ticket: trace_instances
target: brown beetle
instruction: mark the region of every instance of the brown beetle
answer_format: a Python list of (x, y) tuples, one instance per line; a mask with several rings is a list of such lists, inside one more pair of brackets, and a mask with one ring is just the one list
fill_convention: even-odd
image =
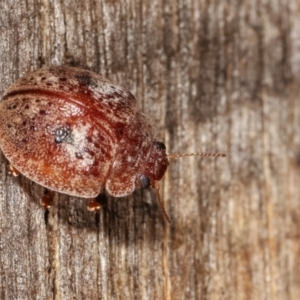
[[(12, 84), (6, 91), (0, 104), (0, 146), (3, 152), (13, 167), (13, 173), (18, 171), (37, 183), (53, 191), (84, 198), (94, 198), (104, 189), (111, 195), (117, 197), (127, 196), (133, 192), (135, 188), (147, 188), (152, 187), (156, 189), (159, 203), (165, 215), (169, 221), (158, 192), (159, 187), (158, 183), (164, 175), (169, 163), (168, 158), (175, 158), (188, 155), (209, 156), (224, 156), (224, 154), (199, 153), (179, 155), (167, 155), (165, 145), (154, 138), (153, 131), (148, 119), (138, 108), (136, 99), (131, 93), (92, 72), (76, 68), (63, 66), (52, 66), (29, 73)], [(96, 203), (92, 202), (91, 209)]]

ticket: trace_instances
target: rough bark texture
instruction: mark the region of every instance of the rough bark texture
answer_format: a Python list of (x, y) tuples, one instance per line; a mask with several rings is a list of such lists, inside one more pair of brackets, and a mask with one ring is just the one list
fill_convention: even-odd
[(165, 142), (169, 152), (188, 152), (207, 150), (227, 151), (227, 158), (212, 159), (186, 158), (172, 162), (161, 186), (161, 192), (172, 222), (165, 225), (153, 192), (137, 191), (131, 196), (124, 199), (103, 198), (103, 209), (97, 214), (86, 211), (86, 200), (57, 195), (54, 207), (47, 213), (38, 204), (44, 189), (22, 176), (15, 178), (8, 175), (8, 163), (1, 154), (0, 177), (0, 299), (274, 299), (300, 299), (300, 293), (300, 98), (300, 5), (298, 0), (216, 1), (194, 0), (128, 0), (124, 1), (98, 0), (30, 0), (24, 1), (0, 0), (0, 46), (1, 94), (14, 80), (30, 70), (49, 64), (67, 64), (79, 66), (98, 72), (129, 89), (136, 95), (144, 112), (151, 118), (157, 131), (157, 138)]

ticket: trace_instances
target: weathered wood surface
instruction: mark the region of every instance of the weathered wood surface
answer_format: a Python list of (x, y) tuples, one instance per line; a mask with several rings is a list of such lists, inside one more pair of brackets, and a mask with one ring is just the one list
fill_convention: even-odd
[(227, 151), (227, 159), (212, 159), (186, 158), (172, 163), (162, 183), (162, 195), (172, 222), (165, 226), (153, 193), (138, 191), (126, 199), (104, 198), (104, 209), (97, 215), (86, 210), (86, 201), (62, 195), (56, 196), (55, 206), (47, 214), (38, 204), (44, 189), (22, 177), (14, 178), (8, 175), (8, 164), (2, 154), (0, 169), (0, 299), (275, 299), (300, 299), (300, 83), (300, 5), (299, 0), (229, 1), (182, 0), (150, 1), (136, 0), (116, 1), (0, 0), (0, 46), (1, 94), (10, 83), (29, 70), (51, 64), (68, 64), (84, 67), (102, 74), (131, 90), (137, 97), (143, 110), (153, 121), (159, 139), (165, 142), (169, 152), (188, 152), (207, 150)]

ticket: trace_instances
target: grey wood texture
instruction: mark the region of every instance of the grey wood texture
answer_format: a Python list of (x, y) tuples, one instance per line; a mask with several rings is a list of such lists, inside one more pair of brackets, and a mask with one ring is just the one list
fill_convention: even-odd
[(30, 0), (24, 1), (0, 0), (0, 95), (12, 82), (29, 71), (45, 65), (64, 64), (82, 67), (100, 73), (133, 92), (136, 96), (143, 111), (150, 117), (157, 132), (157, 138), (165, 143), (169, 153), (183, 153), (199, 151), (226, 151), (227, 158), (185, 158), (172, 162), (161, 184), (161, 191), (171, 223), (165, 224), (153, 192), (137, 190), (132, 196), (121, 199), (109, 197), (103, 198), (103, 208), (98, 214), (86, 211), (87, 200), (60, 195), (55, 195), (55, 206), (47, 212), (38, 204), (44, 189), (22, 176), (15, 178), (8, 174), (8, 163), (2, 154), (0, 168), (0, 299), (229, 299), (300, 299), (300, 293), (300, 83), (300, 4), (298, 0), (216, 1), (194, 0), (127, 0), (123, 1), (101, 0)]

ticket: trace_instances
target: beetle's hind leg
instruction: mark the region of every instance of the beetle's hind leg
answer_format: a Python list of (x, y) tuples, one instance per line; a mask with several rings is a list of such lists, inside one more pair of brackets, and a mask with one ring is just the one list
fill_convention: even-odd
[(20, 173), (10, 162), (9, 167), (9, 174), (14, 175), (12, 176), (17, 177)]
[(90, 198), (89, 204), (88, 202), (87, 209), (90, 211), (96, 211), (100, 210), (101, 206), (101, 204), (97, 200), (96, 198), (92, 198), (91, 200)]
[(45, 209), (49, 209), (53, 204), (54, 192), (52, 191), (48, 191), (50, 190), (45, 189), (44, 195), (40, 200), (40, 202), (41, 206), (45, 208)]

